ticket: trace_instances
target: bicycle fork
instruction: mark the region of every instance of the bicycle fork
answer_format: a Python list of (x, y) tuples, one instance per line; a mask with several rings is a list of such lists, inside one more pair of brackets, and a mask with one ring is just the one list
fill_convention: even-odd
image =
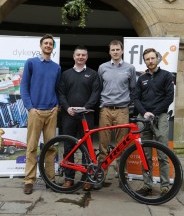
[(136, 147), (137, 150), (140, 157), (140, 159), (142, 163), (143, 168), (145, 171), (145, 172), (149, 174), (149, 168), (147, 159), (146, 159), (144, 151), (142, 147), (141, 138), (136, 139), (134, 140)]

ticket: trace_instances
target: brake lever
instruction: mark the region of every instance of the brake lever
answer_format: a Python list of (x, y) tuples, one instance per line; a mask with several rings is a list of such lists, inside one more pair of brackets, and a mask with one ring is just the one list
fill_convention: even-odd
[(151, 116), (147, 119), (149, 119), (150, 125), (150, 129), (153, 133), (154, 135), (155, 133), (155, 127), (154, 127), (155, 125), (157, 129), (158, 127), (158, 117), (156, 116)]

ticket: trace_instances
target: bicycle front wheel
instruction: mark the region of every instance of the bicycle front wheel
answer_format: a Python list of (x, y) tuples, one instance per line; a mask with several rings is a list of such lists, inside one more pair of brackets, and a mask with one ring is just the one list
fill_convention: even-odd
[[(45, 181), (46, 185), (54, 191), (56, 192), (65, 193), (72, 193), (79, 189), (83, 184), (86, 179), (86, 174), (79, 171), (75, 171), (75, 170), (62, 167), (60, 163), (63, 159), (64, 155), (64, 146), (70, 143), (72, 149), (75, 146), (78, 140), (76, 138), (69, 136), (65, 135), (61, 135), (54, 138), (44, 145), (40, 155), (39, 162), (39, 168), (42, 179)], [(69, 158), (69, 161), (72, 161), (73, 165), (82, 165), (83, 162), (86, 157), (86, 151), (85, 146), (81, 145), (71, 156), (71, 158)], [(66, 172), (70, 174), (67, 176), (67, 180), (73, 181), (73, 185), (71, 187), (67, 188), (63, 186), (64, 182), (66, 178)]]
[(154, 141), (142, 141), (142, 147), (147, 161), (149, 166), (148, 172), (145, 172), (143, 169), (141, 160), (136, 149), (135, 145), (130, 146), (122, 155), (120, 159), (120, 163), (119, 170), (120, 178), (122, 189), (126, 191), (131, 197), (141, 203), (146, 204), (156, 205), (165, 203), (172, 199), (178, 192), (182, 184), (183, 177), (183, 173), (181, 164), (176, 155), (169, 148), (158, 142)]

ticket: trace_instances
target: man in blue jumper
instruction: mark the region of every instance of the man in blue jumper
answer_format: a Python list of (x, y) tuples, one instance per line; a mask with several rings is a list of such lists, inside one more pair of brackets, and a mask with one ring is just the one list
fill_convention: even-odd
[[(44, 144), (49, 140), (55, 136), (56, 130), (57, 117), (58, 105), (58, 100), (56, 91), (56, 87), (59, 82), (61, 73), (61, 69), (59, 65), (51, 60), (51, 54), (53, 50), (55, 42), (51, 34), (46, 34), (41, 38), (40, 43), (40, 47), (42, 52), (40, 56), (28, 59), (25, 64), (24, 69), (23, 76), (21, 81), (20, 90), (21, 95), (24, 105), (28, 111), (27, 141), (26, 161), (24, 185), (24, 194), (31, 194), (33, 190), (33, 185), (36, 180), (37, 160), (37, 149), (40, 136), (42, 131), (43, 133)], [(49, 161), (52, 161), (51, 158), (54, 157), (55, 152), (53, 151), (48, 154), (48, 162), (47, 171), (50, 178), (54, 180), (54, 164), (49, 164)]]

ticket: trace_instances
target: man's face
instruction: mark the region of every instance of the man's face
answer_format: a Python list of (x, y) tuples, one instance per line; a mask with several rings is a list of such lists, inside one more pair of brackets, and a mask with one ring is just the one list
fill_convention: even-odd
[(80, 65), (85, 65), (88, 58), (88, 54), (86, 50), (78, 49), (76, 50), (75, 51), (73, 55), (73, 59), (74, 57), (75, 64)]
[(53, 40), (49, 38), (46, 39), (45, 38), (40, 46), (43, 53), (49, 55), (52, 53), (54, 45), (53, 42)]
[(109, 53), (111, 57), (112, 60), (117, 61), (121, 59), (122, 57), (123, 51), (120, 45), (119, 44), (117, 45), (110, 45), (110, 48)]
[(144, 55), (144, 61), (147, 67), (150, 71), (154, 72), (157, 67), (158, 63), (158, 59), (156, 55), (157, 54), (153, 52), (149, 52), (151, 53), (148, 53)]

